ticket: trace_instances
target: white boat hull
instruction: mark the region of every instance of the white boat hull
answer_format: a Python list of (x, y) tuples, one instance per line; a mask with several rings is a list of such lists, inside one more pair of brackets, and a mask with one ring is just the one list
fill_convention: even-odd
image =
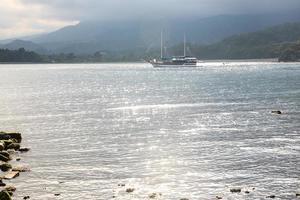
[(197, 67), (197, 65), (195, 64), (177, 65), (168, 64), (158, 63), (149, 63), (155, 68), (190, 68)]

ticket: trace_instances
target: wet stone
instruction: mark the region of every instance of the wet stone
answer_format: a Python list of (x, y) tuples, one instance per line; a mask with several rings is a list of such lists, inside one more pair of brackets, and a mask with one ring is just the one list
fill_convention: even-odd
[(8, 173), (4, 176), (4, 179), (11, 179), (15, 178), (19, 176), (19, 172), (17, 171), (12, 171)]
[(6, 186), (6, 184), (2, 182), (4, 181), (0, 180), (0, 187), (2, 187)]
[(135, 189), (133, 188), (127, 188), (126, 191), (128, 193), (130, 193), (134, 192)]
[(26, 172), (30, 171), (29, 167), (23, 166), (14, 166), (16, 167), (12, 167), (12, 171), (19, 172)]
[(3, 189), (9, 192), (15, 192), (16, 191), (16, 187), (12, 186), (7, 186)]
[(18, 150), (20, 149), (20, 144), (18, 143), (11, 143), (13, 144), (9, 144), (7, 147), (7, 149), (11, 149)]
[(21, 133), (12, 133), (0, 132), (0, 140), (2, 140), (15, 139), (19, 144), (22, 140), (22, 138)]
[(9, 158), (10, 154), (6, 151), (0, 151), (0, 155), (2, 155)]
[(153, 193), (149, 195), (149, 198), (152, 199), (156, 198), (157, 194), (155, 193)]
[(30, 148), (20, 148), (19, 151), (22, 152), (26, 152), (30, 151)]
[(233, 188), (229, 190), (231, 191), (229, 192), (236, 193), (240, 193), (241, 192), (241, 188)]
[(3, 200), (11, 200), (11, 198), (8, 192), (6, 191), (1, 191), (0, 194), (0, 199)]
[(2, 164), (0, 166), (0, 170), (5, 172), (12, 168), (12, 165), (7, 163)]
[(282, 112), (278, 110), (274, 110), (270, 112), (273, 114), (282, 114)]
[(9, 161), (9, 157), (7, 157), (3, 155), (0, 154), (0, 161), (7, 162)]

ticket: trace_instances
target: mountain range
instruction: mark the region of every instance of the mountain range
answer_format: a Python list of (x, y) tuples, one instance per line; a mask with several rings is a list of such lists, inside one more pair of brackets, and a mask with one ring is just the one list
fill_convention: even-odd
[(160, 34), (163, 29), (165, 44), (167, 46), (173, 46), (182, 42), (184, 33), (186, 33), (189, 43), (194, 44), (209, 45), (221, 41), (226, 37), (238, 34), (257, 31), (269, 27), (287, 22), (291, 22), (300, 21), (300, 12), (293, 12), (291, 13), (280, 13), (260, 15), (226, 15), (195, 19), (180, 19), (153, 21), (149, 20), (121, 21), (104, 22), (100, 20), (90, 21), (84, 21), (72, 26), (68, 26), (53, 32), (45, 34), (30, 37), (26, 37), (27, 41), (22, 39), (6, 41), (6, 44), (1, 44), (0, 48), (5, 48), (14, 50), (22, 47), (27, 50), (34, 51), (40, 54), (49, 54), (72, 53), (76, 55), (86, 55), (93, 54), (100, 51), (121, 52), (142, 52), (146, 53), (160, 47)]

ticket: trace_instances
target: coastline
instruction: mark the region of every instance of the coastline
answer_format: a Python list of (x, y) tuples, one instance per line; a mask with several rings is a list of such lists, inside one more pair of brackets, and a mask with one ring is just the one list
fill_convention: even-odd
[[(0, 62), (0, 65), (16, 65), (21, 64), (19, 65), (26, 64), (36, 65), (41, 64), (49, 65), (66, 64), (122, 64), (136, 64), (149, 63), (145, 61), (110, 61), (112, 62), (106, 61), (108, 62)], [(204, 60), (200, 59), (198, 60), (198, 64), (204, 63), (225, 62), (223, 63), (230, 62), (235, 63), (244, 62), (249, 63), (254, 62), (258, 62), (277, 63), (287, 63), (285, 64), (294, 63), (300, 63), (300, 61), (283, 62), (279, 62), (278, 59), (279, 58), (259, 58), (257, 59), (208, 59), (210, 60), (202, 59)]]
[[(28, 167), (21, 164), (13, 164), (13, 162), (20, 162), (22, 158), (21, 159), (21, 154), (29, 151), (30, 149), (25, 147), (21, 147), (22, 137), (21, 133), (11, 132), (4, 132), (0, 131), (0, 169), (2, 172), (0, 178), (0, 200), (11, 200), (14, 192), (18, 189), (10, 183), (10, 180), (15, 178), (19, 176), (23, 172), (27, 172), (31, 170)], [(23, 200), (24, 199), (29, 199), (29, 196), (24, 196)]]

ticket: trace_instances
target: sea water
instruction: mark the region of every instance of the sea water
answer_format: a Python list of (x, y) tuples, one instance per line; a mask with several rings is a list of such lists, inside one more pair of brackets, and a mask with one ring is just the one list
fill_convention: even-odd
[[(156, 193), (155, 199), (178, 200), (182, 198), (202, 200), (214, 199), (218, 196), (224, 199), (263, 199), (270, 195), (275, 195), (281, 199), (296, 199), (295, 193), (300, 191), (300, 64), (287, 64), (256, 62), (233, 63), (211, 62), (201, 64), (198, 68), (156, 69), (147, 64), (122, 63), (106, 64), (70, 64), (0, 65), (0, 130), (22, 132), (24, 140), (21, 145), (32, 148), (30, 152), (21, 155), (20, 164), (29, 165), (32, 171), (23, 173), (19, 177), (6, 183), (15, 185), (17, 189), (14, 198), (21, 199), (28, 195), (33, 199), (104, 200), (111, 199), (130, 200), (149, 199), (151, 194)], [(229, 192), (231, 188), (242, 188), (242, 192), (237, 194)], [(281, 110), (283, 115), (272, 114), (271, 110)], [(135, 188), (132, 193), (125, 192), (129, 188)]]

